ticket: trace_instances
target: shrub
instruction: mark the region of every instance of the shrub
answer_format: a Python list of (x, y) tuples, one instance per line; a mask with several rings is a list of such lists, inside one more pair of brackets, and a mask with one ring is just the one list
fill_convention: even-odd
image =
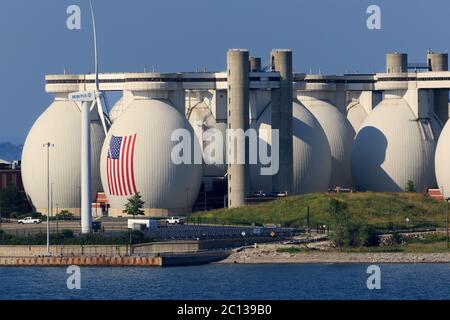
[(362, 243), (361, 240), (361, 226), (358, 224), (353, 223), (349, 223), (346, 227), (345, 240), (347, 246), (352, 247), (360, 247)]
[(391, 236), (391, 240), (393, 244), (397, 244), (398, 245), (403, 243), (404, 242), (404, 238), (402, 234), (397, 231), (394, 231)]
[(409, 180), (407, 181), (406, 190), (404, 191), (409, 192), (416, 192), (416, 188), (414, 182), (411, 180)]
[(70, 239), (74, 238), (74, 234), (72, 230), (68, 229), (63, 229), (61, 232), (62, 237), (65, 239)]
[(369, 225), (365, 225), (362, 229), (361, 236), (361, 241), (363, 245), (363, 246), (370, 247), (376, 247), (380, 245), (381, 240), (378, 234), (373, 226)]
[(70, 211), (66, 210), (62, 210), (60, 213), (56, 214), (56, 219), (61, 220), (74, 220), (74, 216)]

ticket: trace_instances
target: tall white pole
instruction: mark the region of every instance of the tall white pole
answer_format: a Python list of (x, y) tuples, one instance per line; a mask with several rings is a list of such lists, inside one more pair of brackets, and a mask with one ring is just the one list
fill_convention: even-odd
[(49, 159), (50, 145), (52, 144), (48, 143), (47, 148), (47, 191), (48, 199), (47, 218), (47, 253), (50, 254), (50, 168)]
[(47, 215), (47, 254), (51, 255), (50, 250), (50, 211), (51, 201), (50, 196), (51, 198), (50, 191), (50, 148), (54, 146), (49, 142), (43, 145), (47, 148), (47, 194), (48, 198)]
[(81, 228), (82, 234), (90, 234), (92, 230), (91, 187), (91, 149), (90, 126), (90, 102), (83, 101), (81, 111), (81, 176)]

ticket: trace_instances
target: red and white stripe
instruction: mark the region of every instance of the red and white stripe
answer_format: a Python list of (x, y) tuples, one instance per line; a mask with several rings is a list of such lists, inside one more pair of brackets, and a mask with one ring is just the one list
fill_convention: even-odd
[(122, 141), (120, 149), (120, 154), (119, 159), (112, 159), (107, 156), (107, 175), (109, 192), (111, 195), (122, 196), (128, 196), (136, 194), (137, 192), (134, 173), (134, 154), (136, 138), (136, 134), (130, 136), (122, 137)]

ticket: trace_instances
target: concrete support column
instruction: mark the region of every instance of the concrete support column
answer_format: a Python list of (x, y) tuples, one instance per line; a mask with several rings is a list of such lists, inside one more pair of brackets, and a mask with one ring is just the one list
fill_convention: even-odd
[(292, 127), (293, 115), (293, 81), (292, 58), (292, 50), (278, 49), (271, 52), (271, 57), (272, 69), (280, 73), (280, 88), (272, 91), (272, 129), (278, 129), (280, 138), (279, 145), (279, 170), (277, 174), (272, 177), (273, 191), (280, 192), (287, 191), (290, 195), (293, 185), (293, 131)]
[[(447, 121), (449, 117), (449, 91), (444, 89), (437, 89), (433, 91), (434, 111), (444, 126)], [(438, 53), (428, 52), (427, 57), (428, 68), (430, 72), (448, 71), (448, 53)]]
[[(227, 57), (228, 89), (228, 130), (240, 129), (244, 132), (248, 130), (249, 124), (249, 51), (241, 49), (233, 49), (228, 51)], [(231, 208), (242, 206), (246, 204), (246, 196), (248, 180), (248, 146), (246, 142), (242, 147), (242, 141), (230, 141), (228, 138), (228, 155), (233, 155), (233, 158), (228, 158), (229, 163), (228, 168), (228, 207)], [(240, 163), (239, 158), (244, 159), (244, 163)]]

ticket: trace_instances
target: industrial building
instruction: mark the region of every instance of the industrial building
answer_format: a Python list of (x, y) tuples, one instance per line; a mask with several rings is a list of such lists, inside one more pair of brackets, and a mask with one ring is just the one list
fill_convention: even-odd
[[(449, 115), (448, 98), (450, 83), (447, 54), (429, 52), (423, 64), (409, 64), (405, 53), (388, 53), (385, 72), (373, 74), (321, 75), (294, 73), (292, 67), (295, 56), (291, 50), (275, 49), (270, 53), (268, 67), (262, 67), (261, 58), (252, 57), (247, 49), (230, 49), (227, 54), (227, 70), (222, 72), (160, 73), (103, 73), (98, 75), (99, 91), (122, 91), (122, 97), (109, 111), (108, 134), (104, 134), (97, 113), (91, 112), (91, 129), (92, 198), (106, 194), (109, 216), (121, 216), (124, 205), (129, 197), (139, 192), (145, 202), (146, 216), (185, 215), (196, 209), (219, 207), (238, 207), (272, 194), (295, 194), (321, 192), (336, 188), (348, 188), (363, 191), (400, 192), (411, 180), (419, 193), (438, 186), (450, 195), (450, 176), (449, 161), (450, 127), (444, 126)], [(36, 122), (28, 135), (23, 152), (23, 179), (26, 192), (37, 211), (47, 213), (47, 164), (51, 167), (52, 200), (77, 215), (80, 206), (81, 134), (79, 106), (68, 99), (69, 94), (84, 90), (95, 90), (95, 74), (70, 75), (46, 75), (46, 91), (55, 96), (55, 100)], [(248, 143), (241, 149), (230, 143), (224, 146), (204, 136), (206, 132), (219, 132), (226, 136), (227, 129), (257, 129), (259, 146), (279, 155), (279, 169), (272, 175), (262, 175), (260, 170), (268, 164), (249, 163)], [(192, 154), (218, 145), (227, 155), (228, 163), (174, 163), (172, 153), (176, 145), (171, 134), (179, 128), (192, 133)], [(274, 146), (271, 128), (278, 130), (278, 146)], [(237, 158), (244, 156), (244, 164), (229, 158), (230, 154)], [(42, 146), (51, 141), (50, 151)]]

